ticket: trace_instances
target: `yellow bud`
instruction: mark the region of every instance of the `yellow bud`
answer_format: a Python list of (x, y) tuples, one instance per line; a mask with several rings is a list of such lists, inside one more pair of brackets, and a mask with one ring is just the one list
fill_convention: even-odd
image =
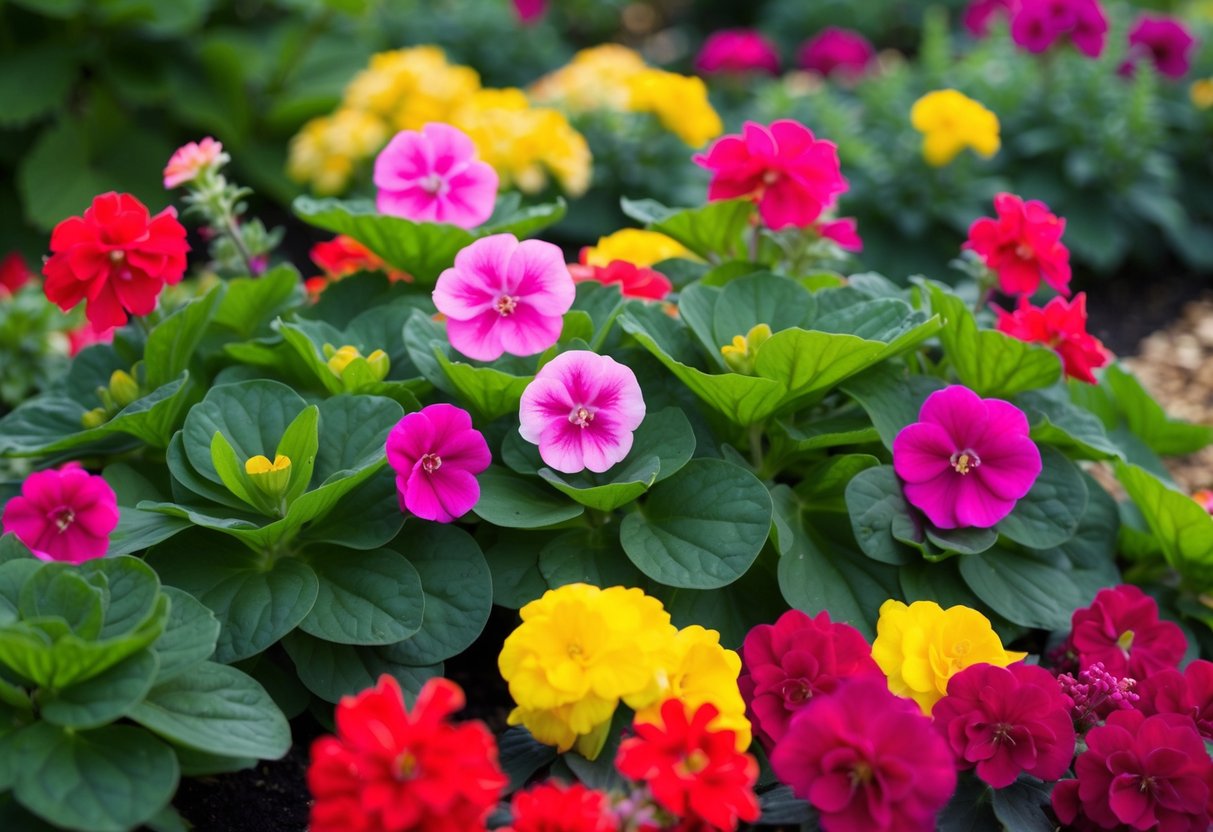
[(327, 364), (330, 369), (336, 376), (341, 377), (345, 369), (354, 359), (362, 357), (358, 349), (354, 346), (346, 345), (334, 351), (328, 358)]
[(106, 423), (109, 419), (109, 415), (105, 409), (99, 407), (85, 413), (82, 417), (81, 421), (84, 428), (89, 429), (94, 428)]
[(245, 464), (245, 470), (256, 487), (264, 493), (276, 498), (284, 494), (289, 482), (291, 461), (287, 456), (278, 454), (272, 462), (266, 457), (262, 455), (255, 456), (247, 460)]
[(769, 325), (763, 323), (755, 326), (744, 336), (740, 335), (734, 336), (731, 343), (722, 347), (721, 351), (727, 366), (735, 372), (750, 375), (754, 373), (755, 362), (759, 348), (772, 336), (772, 331)]
[(120, 409), (125, 407), (135, 401), (140, 397), (139, 385), (129, 373), (121, 370), (116, 370), (111, 375), (108, 389), (114, 404)]
[(382, 350), (376, 349), (368, 356), (366, 360), (376, 380), (381, 381), (386, 378), (390, 370), (390, 357)]
[(1199, 109), (1205, 110), (1213, 107), (1213, 78), (1205, 78), (1193, 82), (1190, 88), (1190, 97), (1193, 104)]

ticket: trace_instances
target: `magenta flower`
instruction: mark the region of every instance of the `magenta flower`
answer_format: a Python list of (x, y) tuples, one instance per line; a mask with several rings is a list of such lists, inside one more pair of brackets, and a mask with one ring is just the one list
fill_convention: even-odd
[(1182, 673), (1174, 668), (1168, 668), (1154, 673), (1139, 682), (1137, 688), (1139, 696), (1138, 709), (1147, 715), (1162, 713), (1174, 713), (1191, 717), (1199, 732), (1207, 740), (1213, 740), (1213, 662), (1199, 659), (1191, 662)]
[(798, 54), (797, 62), (801, 68), (817, 72), (827, 77), (836, 74), (849, 78), (858, 78), (864, 74), (875, 56), (875, 51), (871, 43), (860, 33), (852, 30), (830, 26), (803, 44)]
[(76, 463), (69, 463), (60, 468), (41, 471), (29, 475), (22, 484), (21, 494), (6, 502), (0, 521), (0, 528), (5, 533), (14, 533), (39, 559), (77, 564), (104, 556), (108, 547), (110, 534), (116, 527), (120, 517), (115, 492), (101, 476), (91, 475)]
[(884, 679), (868, 676), (847, 680), (831, 694), (817, 697), (796, 714), (787, 733), (771, 753), (771, 765), (779, 779), (818, 810), (821, 828), (827, 832), (934, 832), (936, 816), (952, 796), (958, 780), (950, 748), (915, 702), (891, 694)]
[(485, 222), (493, 212), (499, 177), (490, 165), (477, 159), (475, 146), (470, 138), (460, 130), (444, 123), (428, 123), (420, 131), (403, 131), (395, 135), (375, 160), (373, 180), (378, 191), (377, 207), (380, 212), (419, 222), (449, 223), (464, 228), (472, 228)]
[(857, 221), (853, 218), (841, 218), (822, 223), (817, 226), (817, 230), (821, 237), (832, 241), (845, 251), (854, 252), (861, 252), (863, 248), (863, 243), (857, 229)]
[(966, 29), (975, 37), (981, 38), (986, 36), (994, 19), (998, 17), (1009, 17), (1014, 8), (1014, 0), (971, 0), (963, 15), (963, 23)]
[(695, 163), (713, 172), (707, 193), (710, 201), (745, 197), (757, 203), (760, 215), (769, 228), (778, 229), (791, 226), (805, 228), (814, 222), (848, 186), (841, 173), (837, 147), (833, 142), (817, 139), (809, 128), (795, 121), (779, 119), (768, 126), (746, 121), (741, 135), (727, 135), (717, 140), (706, 153), (693, 156)]
[(385, 446), (389, 463), (397, 475), (397, 487), (401, 508), (420, 518), (445, 523), (454, 521), (474, 507), (480, 496), (480, 489), (476, 477), (490, 465), (491, 455), (483, 435), (473, 427), (471, 417), (466, 411), (449, 404), (435, 404), (405, 416), (390, 432)]
[(918, 422), (907, 426), (893, 439), (893, 468), (904, 483), (905, 496), (910, 503), (924, 512), (932, 524), (941, 529), (967, 527), (990, 528), (1009, 514), (1017, 501), (1028, 493), (1042, 469), (1040, 451), (1028, 436), (1029, 428), (1025, 414), (1015, 406), (999, 399), (983, 399), (966, 387), (954, 385), (931, 394), (920, 409)]
[(1076, 734), (1070, 715), (1070, 703), (1051, 673), (1039, 666), (1017, 662), (1005, 668), (987, 664), (971, 665), (950, 678), (947, 695), (933, 706), (934, 726), (948, 741), (963, 768), (976, 767), (977, 776), (995, 789), (1010, 786), (1023, 771), (1044, 781), (1056, 780), (1065, 774), (1074, 755)]
[(163, 184), (167, 190), (194, 180), (205, 171), (212, 168), (218, 168), (230, 161), (228, 154), (224, 153), (222, 144), (209, 136), (198, 142), (190, 142), (178, 148), (170, 158), (163, 172)]
[(520, 405), (520, 435), (528, 442), (538, 445), (541, 457), (548, 466), (563, 473), (577, 473), (586, 469), (598, 473), (604, 472), (625, 458), (632, 447), (634, 430), (643, 422), (646, 411), (641, 389), (632, 370), (608, 357), (581, 349), (560, 354), (542, 368), (523, 392)]
[(1102, 52), (1108, 28), (1107, 18), (1097, 0), (1022, 0), (1012, 16), (1012, 37), (1016, 44), (1029, 52), (1038, 53), (1046, 51), (1062, 38), (1067, 38), (1081, 52), (1089, 57), (1098, 57)]
[(1191, 65), (1191, 54), (1196, 45), (1196, 39), (1179, 20), (1167, 17), (1142, 15), (1129, 32), (1129, 58), (1121, 68), (1122, 73), (1131, 74), (1136, 61), (1144, 58), (1150, 60), (1161, 74), (1174, 79), (1180, 79), (1188, 73)]
[(1186, 652), (1186, 640), (1180, 627), (1171, 621), (1160, 620), (1157, 601), (1136, 586), (1127, 584), (1099, 590), (1090, 606), (1073, 612), (1070, 648), (1077, 657), (1081, 670), (1101, 661), (1107, 671), (1117, 676), (1141, 680), (1159, 671), (1177, 666)]
[(575, 284), (560, 249), (555, 245), (537, 240), (518, 241), (511, 233), (482, 237), (459, 252), (453, 265), (439, 276), (433, 294), (434, 305), (447, 319), (447, 331), (450, 342), (458, 351), (473, 359), (489, 361), (508, 353), (520, 356), (535, 355), (555, 344), (561, 333), (564, 313), (569, 310), (575, 298)]
[(707, 38), (695, 60), (695, 70), (701, 74), (741, 74), (756, 72), (778, 75), (780, 67), (780, 59), (776, 47), (762, 33), (752, 29), (738, 28), (716, 31)]

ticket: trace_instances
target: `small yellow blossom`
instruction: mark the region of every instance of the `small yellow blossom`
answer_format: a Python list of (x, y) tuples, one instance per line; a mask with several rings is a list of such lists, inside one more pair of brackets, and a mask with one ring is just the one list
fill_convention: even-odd
[(376, 153), (389, 138), (389, 127), (381, 118), (371, 113), (344, 107), (331, 115), (310, 120), (291, 141), (288, 159), (288, 174), (297, 181), (310, 183), (318, 194), (337, 194), (346, 187), (358, 162)]
[(610, 110), (623, 111), (629, 109), (632, 96), (629, 84), (632, 77), (648, 69), (643, 59), (637, 52), (617, 44), (607, 44), (582, 50), (565, 66), (546, 75), (533, 84), (530, 90), (531, 96), (536, 102), (556, 104), (569, 111), (577, 113), (598, 110)]
[(1000, 125), (996, 115), (978, 102), (955, 90), (948, 89), (927, 93), (913, 105), (910, 116), (913, 127), (923, 135), (923, 154), (927, 163), (936, 167), (946, 166), (967, 147), (986, 158), (993, 156), (1000, 148)]
[(479, 75), (469, 67), (449, 64), (442, 50), (433, 46), (420, 46), (379, 53), (373, 56), (368, 67), (357, 75), (347, 87), (344, 100), (345, 107), (375, 114), (392, 126), (394, 130), (418, 130), (428, 122), (448, 122), (452, 111), (459, 102), (480, 89)]
[(1003, 667), (1026, 658), (1026, 653), (1005, 650), (987, 618), (978, 611), (959, 605), (945, 610), (933, 601), (918, 601), (908, 606), (900, 601), (888, 600), (881, 607), (877, 624), (877, 635), (872, 648), (873, 658), (887, 677), (890, 690), (897, 695), (914, 699), (926, 714), (930, 714), (933, 707), (947, 692), (948, 682), (952, 676), (971, 665), (984, 663)]
[(275, 498), (280, 497), (286, 492), (290, 477), (291, 460), (285, 455), (277, 454), (272, 462), (266, 456), (258, 455), (249, 458), (245, 464), (245, 470), (256, 487), (264, 493)]
[(759, 350), (764, 343), (772, 337), (772, 330), (768, 324), (762, 323), (752, 327), (746, 335), (736, 335), (730, 344), (722, 346), (721, 351), (727, 366), (735, 372), (750, 375), (754, 374), (756, 361)]
[(1213, 78), (1206, 78), (1194, 81), (1191, 85), (1190, 90), (1190, 98), (1194, 106), (1201, 110), (1205, 110), (1213, 107)]
[(679, 258), (693, 258), (692, 254), (682, 245), (668, 236), (657, 232), (633, 228), (625, 228), (603, 237), (599, 238), (596, 245), (585, 250), (585, 261), (588, 265), (604, 267), (617, 260), (625, 261), (640, 267), (647, 267), (668, 259)]
[(650, 112), (656, 115), (662, 126), (679, 137), (684, 143), (693, 148), (700, 148), (723, 132), (722, 121), (710, 103), (706, 86), (701, 78), (651, 69), (634, 76), (629, 83), (631, 94), (630, 110), (637, 112)]

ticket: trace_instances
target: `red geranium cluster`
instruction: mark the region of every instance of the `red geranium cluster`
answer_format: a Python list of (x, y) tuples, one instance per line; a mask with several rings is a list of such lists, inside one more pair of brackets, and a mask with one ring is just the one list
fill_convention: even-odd
[(304, 282), (307, 291), (315, 297), (331, 283), (360, 272), (383, 272), (392, 281), (407, 281), (412, 279), (407, 273), (390, 268), (383, 260), (356, 240), (345, 235), (339, 235), (330, 240), (316, 243), (309, 252), (310, 258), (323, 273)]
[(613, 260), (605, 266), (592, 265), (587, 262), (588, 248), (582, 248), (579, 264), (569, 264), (569, 271), (575, 282), (594, 281), (609, 286), (614, 285), (618, 286), (623, 297), (640, 300), (663, 300), (673, 289), (671, 281), (659, 271), (650, 267), (640, 266), (625, 260)]
[(1109, 353), (1100, 340), (1087, 332), (1086, 293), (1079, 293), (1070, 302), (1061, 297), (1053, 297), (1043, 308), (1033, 306), (1024, 295), (1020, 297), (1016, 311), (1012, 314), (995, 307), (998, 330), (1026, 342), (1044, 344), (1055, 350), (1061, 358), (1065, 375), (1092, 384), (1097, 382), (1091, 370), (1104, 366), (1109, 361)]

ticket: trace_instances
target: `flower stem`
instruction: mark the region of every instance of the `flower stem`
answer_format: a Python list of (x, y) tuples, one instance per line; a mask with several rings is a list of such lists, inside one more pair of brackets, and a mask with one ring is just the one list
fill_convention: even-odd
[(756, 423), (749, 428), (749, 443), (751, 463), (756, 471), (761, 471), (763, 467), (763, 449), (762, 445), (763, 431), (763, 423)]

